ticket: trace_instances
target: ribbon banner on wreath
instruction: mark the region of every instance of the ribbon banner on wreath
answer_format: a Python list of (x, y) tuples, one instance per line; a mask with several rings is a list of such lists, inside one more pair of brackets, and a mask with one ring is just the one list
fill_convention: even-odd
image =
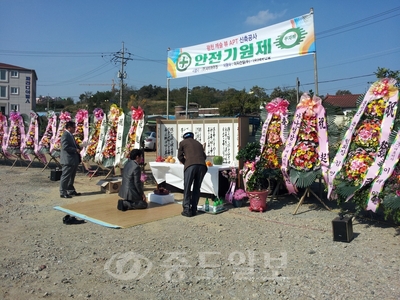
[(19, 112), (11, 111), (9, 119), (10, 123), (9, 134), (7, 138), (6, 145), (6, 153), (16, 156), (21, 156), (25, 159), (31, 159), (26, 155), (22, 152), (23, 143), (25, 139), (25, 133), (24, 122), (22, 117)]
[(99, 137), (96, 149), (94, 161), (99, 165), (101, 165), (102, 164), (103, 156), (102, 152), (103, 146), (105, 142), (105, 138), (107, 133), (108, 127), (107, 115), (104, 115), (104, 116), (101, 122), (99, 133)]
[(115, 167), (120, 166), (121, 160), (124, 154), (122, 148), (123, 150), (123, 145), (124, 139), (123, 137), (127, 135), (125, 131), (124, 133), (125, 128), (128, 128), (128, 124), (124, 124), (127, 120), (125, 113), (121, 112), (118, 120), (117, 135), (115, 149), (115, 159), (113, 165)]
[(226, 178), (227, 178), (230, 183), (228, 190), (225, 195), (225, 201), (231, 204), (234, 199), (234, 195), (236, 188), (236, 182), (238, 177), (238, 173), (237, 172), (236, 167), (231, 167), (231, 169), (230, 171), (226, 170), (224, 170), (220, 173)]
[(59, 118), (59, 122), (54, 142), (51, 145), (50, 150), (50, 154), (51, 156), (56, 158), (60, 157), (61, 145), (61, 136), (63, 135), (65, 128), (66, 122), (68, 122), (72, 120), (72, 118), (69, 112), (67, 111), (62, 111)]
[(288, 139), (282, 154), (282, 165), (281, 170), (289, 193), (293, 194), (297, 193), (297, 187), (309, 187), (314, 181), (320, 172), (327, 184), (327, 174), (329, 163), (329, 155), (327, 129), (327, 122), (325, 113), (325, 109), (320, 98), (315, 96), (312, 99), (308, 94), (304, 93), (301, 97), (299, 104), (297, 106)]
[(36, 152), (36, 154), (41, 160), (45, 165), (47, 161), (47, 160), (44, 154), (49, 154), (51, 145), (53, 142), (55, 138), (56, 132), (57, 116), (54, 111), (48, 111), (47, 115), (48, 123), (45, 130), (44, 134), (39, 143), (38, 148)]
[(100, 108), (96, 108), (93, 112), (93, 125), (89, 136), (87, 145), (84, 147), (81, 153), (82, 159), (84, 161), (94, 160), (96, 154), (96, 150), (99, 142), (101, 125), (104, 118), (104, 113), (102, 109)]
[[(400, 155), (400, 131), (399, 131), (394, 142), (390, 148), (386, 158), (382, 166), (381, 171), (377, 178), (373, 181), (372, 185), (367, 202), (367, 209), (375, 212), (378, 207), (380, 203), (384, 201), (381, 194), (383, 188), (388, 179), (392, 176), (398, 163)], [(395, 180), (399, 181), (399, 174), (395, 174)], [(398, 191), (392, 191), (392, 193), (399, 197)]]
[(129, 157), (130, 153), (133, 149), (140, 149), (140, 141), (144, 126), (144, 119), (145, 117), (144, 112), (140, 106), (136, 108), (132, 106), (131, 109), (131, 122), (128, 133), (126, 137), (126, 141), (124, 149), (123, 156), (121, 159), (122, 166), (126, 163)]
[[(364, 97), (347, 131), (329, 170), (328, 198), (331, 196), (339, 196), (348, 200), (352, 198), (357, 191), (368, 185), (377, 177), (384, 162), (389, 146), (389, 140), (396, 114), (398, 102), (398, 90), (395, 85), (397, 80), (386, 78), (377, 81), (372, 85)], [(331, 194), (335, 191), (335, 195)]]

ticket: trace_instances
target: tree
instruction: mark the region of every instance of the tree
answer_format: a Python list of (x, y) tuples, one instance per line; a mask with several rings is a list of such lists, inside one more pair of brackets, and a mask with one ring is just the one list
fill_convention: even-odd
[(219, 105), (219, 111), (221, 116), (233, 116), (238, 115), (259, 114), (260, 100), (255, 95), (247, 93), (244, 89), (241, 91), (237, 91), (233, 89), (229, 89), (225, 96), (225, 100)]
[(86, 93), (80, 95), (79, 97), (80, 101), (75, 105), (68, 106), (68, 109), (75, 111), (79, 108), (87, 109), (90, 113), (96, 108), (101, 108), (105, 111), (108, 111), (111, 104), (115, 102), (114, 95), (111, 91), (108, 91), (104, 92), (96, 92), (98, 93), (94, 94), (91, 92), (84, 92)]
[(285, 99), (291, 103), (292, 104), (297, 104), (297, 98), (299, 95), (299, 99), (302, 93), (303, 92), (299, 92), (299, 94), (297, 97), (297, 90), (293, 88), (292, 89), (276, 87), (270, 95), (270, 100), (272, 100), (278, 97), (281, 98)]
[(386, 68), (382, 68), (378, 67), (377, 72), (374, 72), (374, 73), (378, 79), (383, 78), (392, 78), (396, 79), (397, 83), (396, 85), (399, 86), (400, 84), (400, 70), (394, 71), (391, 70)]
[(335, 95), (343, 95), (352, 94), (349, 90), (338, 90)]

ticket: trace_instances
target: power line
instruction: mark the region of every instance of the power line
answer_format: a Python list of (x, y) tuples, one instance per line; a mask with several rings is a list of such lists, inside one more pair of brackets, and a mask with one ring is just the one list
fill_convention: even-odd
[(353, 30), (364, 27), (370, 25), (380, 22), (385, 21), (390, 18), (400, 15), (400, 14), (396, 14), (396, 15), (388, 17), (388, 18), (380, 20), (373, 22), (360, 26), (346, 30), (341, 31), (336, 33), (332, 33), (332, 34), (321, 37), (318, 38), (321, 39), (335, 35), (339, 34)]
[[(61, 52), (47, 51), (34, 51), (12, 50), (0, 50), (0, 54), (11, 56), (25, 56), (48, 57), (95, 57), (102, 56), (100, 57), (112, 56), (111, 60), (115, 63), (121, 62), (121, 71), (118, 75), (123, 85), (123, 78), (120, 77), (124, 75), (123, 68), (126, 64), (127, 60), (132, 60), (148, 62), (153, 62), (166, 64), (166, 60), (159, 60), (142, 57), (137, 55), (133, 59), (133, 54), (129, 52), (124, 53), (124, 49), (120, 52), (85, 52), (65, 51)], [(335, 35), (367, 26), (398, 16), (399, 14), (388, 16), (400, 10), (400, 6), (366, 17), (359, 20), (355, 21), (323, 31), (317, 33), (318, 39), (326, 38)], [(67, 85), (79, 82), (79, 80), (87, 76), (94, 75), (84, 80), (96, 77), (109, 71), (115, 67), (108, 69), (100, 74), (95, 73), (106, 66), (106, 63), (88, 72), (71, 79), (57, 83), (49, 84), (43, 84), (38, 86), (46, 86)], [(215, 79), (210, 76), (206, 76), (211, 79), (227, 85), (232, 86), (232, 82), (228, 83)], [(351, 78), (346, 78), (344, 79), (332, 80), (335, 81), (353, 79)], [(128, 59), (120, 55), (128, 54)], [(291, 75), (289, 74), (277, 75), (280, 76)], [(384, 19), (372, 20), (384, 17)], [(321, 82), (318, 83), (324, 83), (332, 81)], [(356, 61), (362, 60), (361, 58)], [(335, 64), (336, 67), (339, 64)], [(361, 75), (362, 78), (365, 75)]]
[(355, 25), (358, 25), (363, 22), (369, 21), (374, 18), (380, 17), (384, 15), (392, 13), (395, 11), (400, 10), (400, 6), (389, 10), (361, 19), (357, 21), (352, 22), (347, 24), (332, 28), (318, 33), (319, 34), (323, 35), (323, 34), (327, 33), (348, 27)]

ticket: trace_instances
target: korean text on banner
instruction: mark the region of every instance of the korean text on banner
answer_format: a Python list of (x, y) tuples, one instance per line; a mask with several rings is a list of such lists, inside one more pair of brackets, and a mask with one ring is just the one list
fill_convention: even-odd
[(167, 78), (180, 78), (223, 71), (291, 58), (309, 54), (315, 53), (315, 42), (313, 18), (313, 12), (281, 23), (227, 38), (194, 46), (169, 50), (167, 62)]

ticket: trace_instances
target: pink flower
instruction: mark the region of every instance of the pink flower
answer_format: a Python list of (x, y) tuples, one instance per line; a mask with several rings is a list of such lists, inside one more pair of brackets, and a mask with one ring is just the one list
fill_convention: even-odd
[(280, 98), (275, 98), (269, 103), (265, 107), (268, 112), (268, 113), (279, 114), (287, 114), (289, 103), (287, 100)]
[(102, 120), (104, 116), (104, 113), (102, 109), (101, 108), (98, 108), (94, 109), (93, 113), (95, 116), (97, 120)]
[(140, 106), (139, 105), (137, 109), (133, 107), (131, 107), (132, 114), (132, 118), (136, 121), (137, 121), (143, 118), (144, 112)]
[(233, 196), (235, 200), (241, 200), (247, 197), (247, 193), (242, 189), (237, 189), (234, 194)]
[(145, 182), (147, 179), (147, 175), (144, 173), (142, 173), (141, 176), (140, 180), (142, 181), (140, 182)]

